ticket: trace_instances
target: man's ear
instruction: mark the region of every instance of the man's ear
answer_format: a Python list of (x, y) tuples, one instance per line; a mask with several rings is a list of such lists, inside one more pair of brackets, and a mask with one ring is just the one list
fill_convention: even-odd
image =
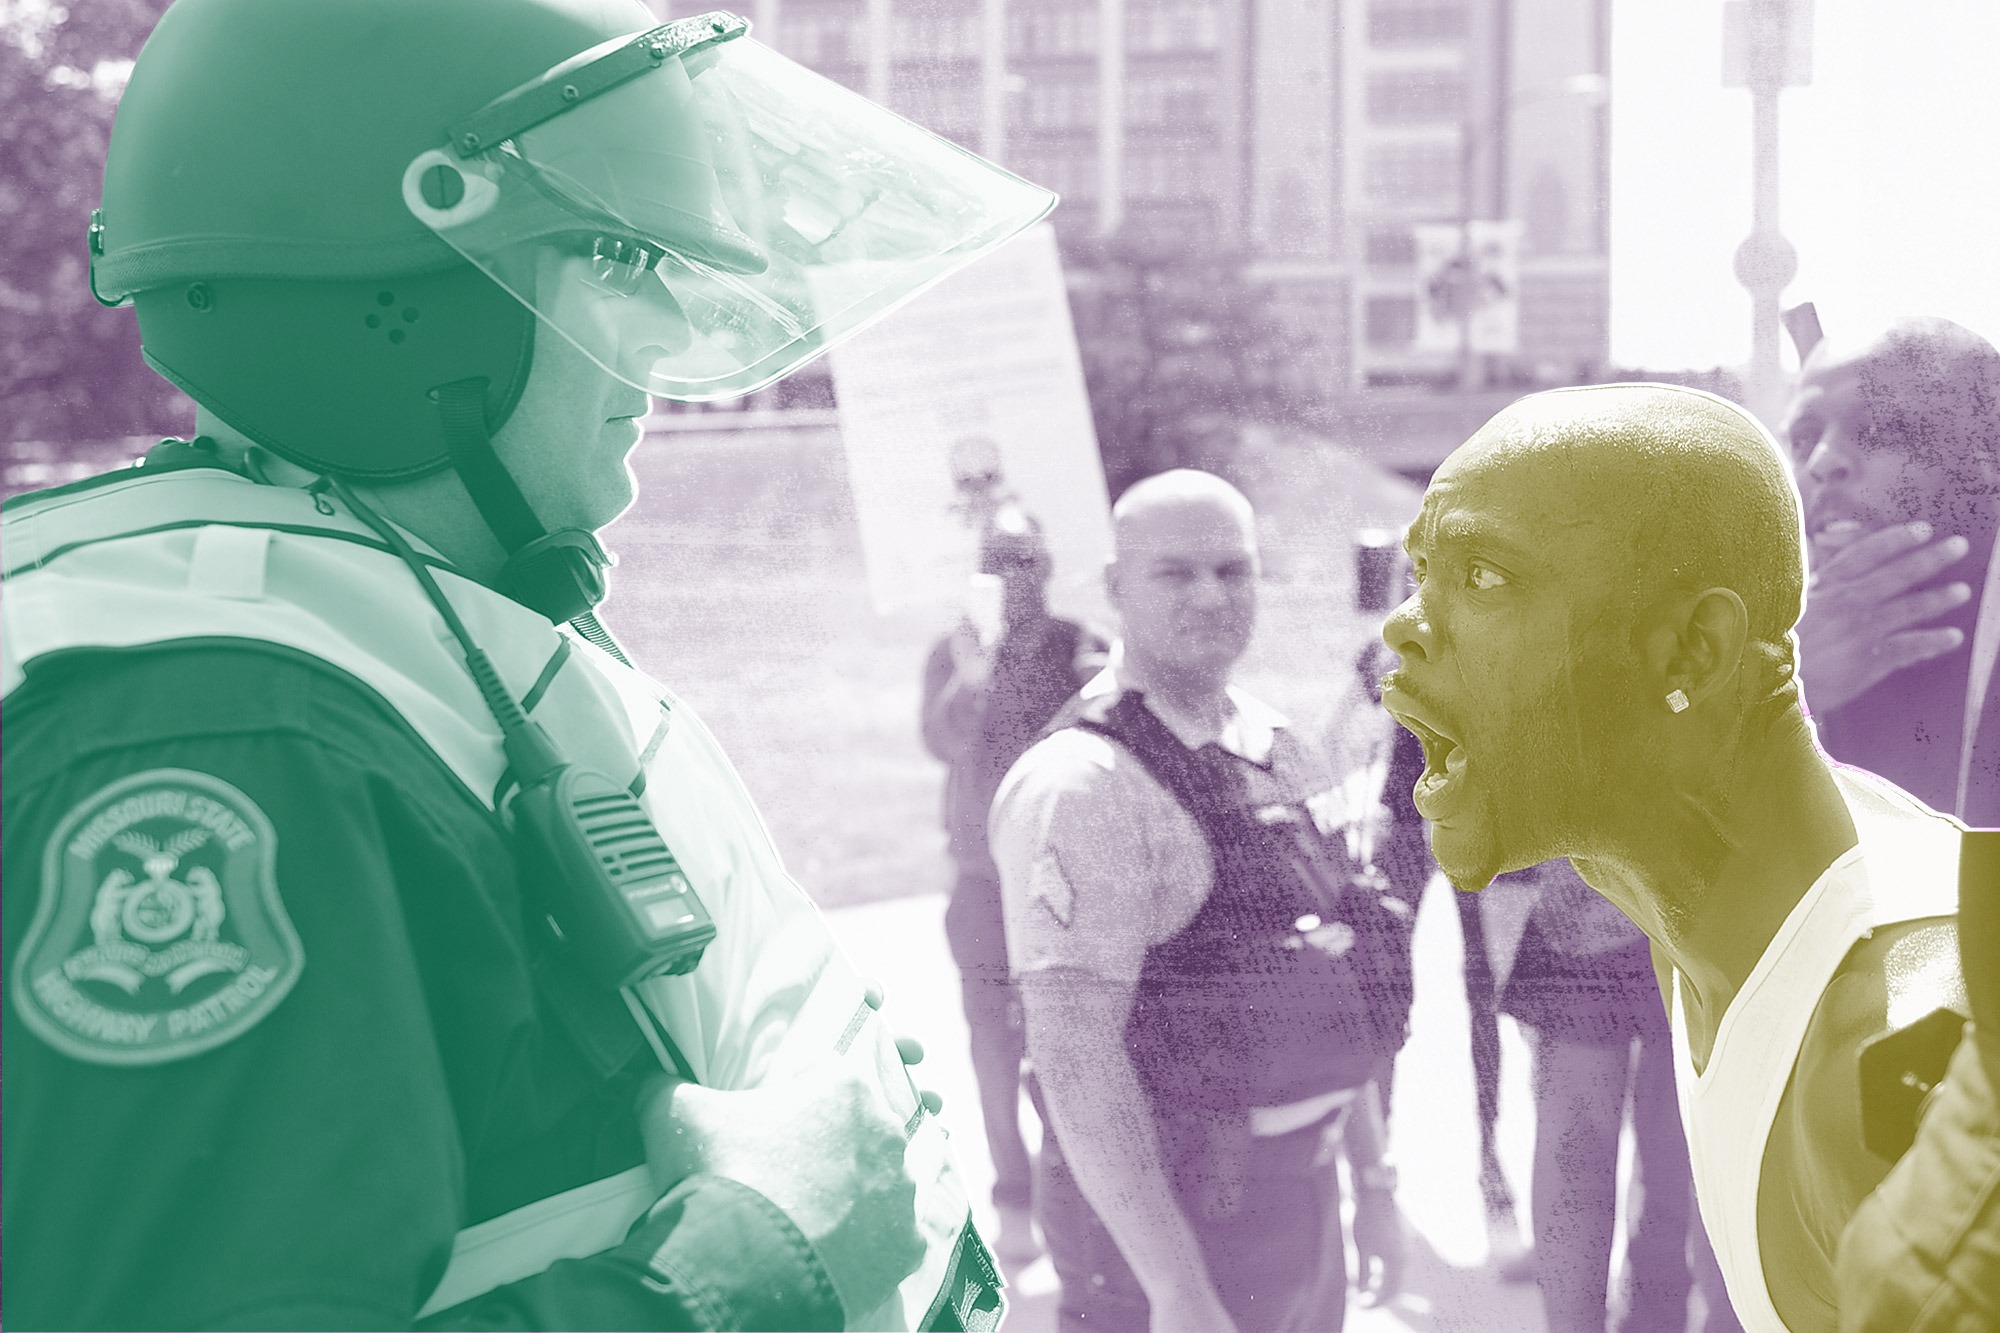
[(1713, 587), (1676, 601), (1655, 619), (1644, 635), (1643, 650), (1646, 663), (1662, 699), (1679, 690), (1689, 704), (1699, 703), (1727, 686), (1736, 676), (1748, 643), (1748, 615), (1740, 596), (1731, 588)]

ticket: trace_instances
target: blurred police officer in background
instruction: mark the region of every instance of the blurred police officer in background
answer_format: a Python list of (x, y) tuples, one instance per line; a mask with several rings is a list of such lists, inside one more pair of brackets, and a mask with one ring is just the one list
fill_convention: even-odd
[(992, 851), (1001, 875), (1009, 954), (1022, 992), (1029, 1059), (1045, 1126), (1036, 1204), (1061, 1287), (1064, 1328), (1335, 1331), (1342, 1323), (1348, 1283), (1332, 1145), (1343, 1138), (1356, 1178), (1354, 1225), (1363, 1288), (1382, 1299), (1398, 1290), (1404, 1245), (1375, 1081), (1402, 1044), (1409, 1006), (1407, 910), (1345, 853), (1345, 829), (1319, 816), (1332, 807), (1330, 774), (1275, 710), (1229, 683), (1254, 629), (1259, 561), (1250, 502), (1221, 478), (1183, 469), (1138, 482), (1114, 506), (1115, 555), (1106, 583), (1122, 628), (1118, 655), (1002, 780), (991, 818)]
[(1032, 1223), (1032, 1166), (1020, 1125), (1021, 1066), (1025, 1053), (1020, 1008), (1008, 970), (999, 877), (987, 844), (987, 815), (1002, 777), (1071, 696), (1102, 668), (1107, 646), (1099, 636), (1075, 622), (1049, 613), (1046, 596), (1054, 565), (1040, 524), (1015, 500), (992, 509), (980, 534), (978, 587), (998, 591), (998, 625), (979, 626), (970, 617), (935, 646), (925, 665), (922, 734), (929, 752), (949, 765), (943, 817), (956, 876), (945, 918), (947, 939), (961, 975), (963, 1000), (987, 1143), (995, 1173), (993, 1200), (1001, 1222), (994, 1249), (1003, 1260), (1021, 1264), (1038, 1254)]
[(119, 110), (89, 244), (98, 299), (134, 303), (148, 363), (195, 399), (199, 437), (158, 447), (141, 466), (8, 505), (5, 610), (5, 1213), (11, 1322), (40, 1327), (974, 1328), (997, 1322), (1000, 1299), (939, 1129), (811, 903), (788, 877), (726, 758), (681, 702), (630, 667), (592, 615), (608, 561), (594, 534), (628, 506), (647, 395), (721, 399), (757, 389), (1046, 212), (1052, 198), (782, 60), (722, 12), (662, 25), (632, 0), (182, 0), (148, 40)]

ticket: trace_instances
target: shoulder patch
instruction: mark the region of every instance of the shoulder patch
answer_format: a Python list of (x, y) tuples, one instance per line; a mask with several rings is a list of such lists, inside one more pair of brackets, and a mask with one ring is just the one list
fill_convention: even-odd
[(275, 874), (276, 834), (263, 812), (240, 790), (207, 774), (158, 768), (113, 782), (79, 803), (59, 824), (45, 852), (40, 901), (16, 960), (11, 997), (26, 1025), (60, 1051), (80, 1060), (109, 1065), (156, 1065), (198, 1054), (241, 1036), (278, 1006), (303, 971), (304, 951), (278, 895)]

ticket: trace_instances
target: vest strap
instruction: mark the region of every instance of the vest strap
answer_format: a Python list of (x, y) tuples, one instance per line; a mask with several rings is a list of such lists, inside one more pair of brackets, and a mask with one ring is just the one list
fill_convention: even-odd
[(200, 529), (196, 535), (188, 571), (187, 588), (191, 593), (241, 601), (260, 601), (264, 595), (268, 551), (273, 533), (269, 528), (213, 525)]
[(518, 487), (494, 453), (484, 417), (485, 378), (473, 378), (440, 385), (436, 393), (452, 464), (503, 549), (510, 555), (547, 534)]

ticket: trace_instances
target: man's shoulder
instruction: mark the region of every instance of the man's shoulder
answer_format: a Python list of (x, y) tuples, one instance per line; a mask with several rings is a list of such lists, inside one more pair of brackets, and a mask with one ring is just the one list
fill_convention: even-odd
[(1102, 790), (1117, 782), (1129, 765), (1120, 745), (1102, 733), (1077, 724), (1083, 715), (1067, 711), (1058, 718), (1059, 725), (1028, 748), (1012, 767), (1003, 784), (1003, 791), (1025, 794), (1089, 793)]
[(1093, 717), (1100, 720), (1116, 696), (1099, 696), (1072, 699), (1051, 725), (1051, 729), (1019, 758), (1002, 779), (993, 804), (993, 829), (1025, 823), (1051, 834), (1058, 825), (1095, 825), (1106, 819), (1126, 819), (1145, 822), (1156, 817), (1168, 818), (1173, 799), (1131, 751), (1110, 736), (1087, 725)]
[(279, 735), (319, 749), (340, 750), (372, 764), (387, 764), (425, 749), (398, 715), (373, 691), (338, 668), (303, 653), (252, 639), (215, 639), (122, 650), (82, 650), (37, 663), (5, 702), (9, 762), (64, 765), (97, 753), (195, 740)]
[(1856, 944), (1838, 968), (1821, 1001), (1819, 1012), (1831, 1031), (1849, 1034), (1862, 1041), (1888, 1027), (1901, 1027), (1939, 1007), (1965, 1007), (1965, 996), (1957, 946), (1956, 917), (1939, 915), (1896, 922), (1876, 928)]
[(1930, 917), (1880, 926), (1853, 946), (1822, 993), (1803, 1039), (1795, 1069), (1797, 1091), (1808, 1104), (1843, 1108), (1843, 1119), (1859, 1119), (1844, 1113), (1854, 1108), (1859, 1053), (1867, 1043), (1887, 1032), (1906, 1026), (1940, 1008), (1966, 1009), (1965, 991), (1958, 961), (1956, 921), (1948, 917)]

